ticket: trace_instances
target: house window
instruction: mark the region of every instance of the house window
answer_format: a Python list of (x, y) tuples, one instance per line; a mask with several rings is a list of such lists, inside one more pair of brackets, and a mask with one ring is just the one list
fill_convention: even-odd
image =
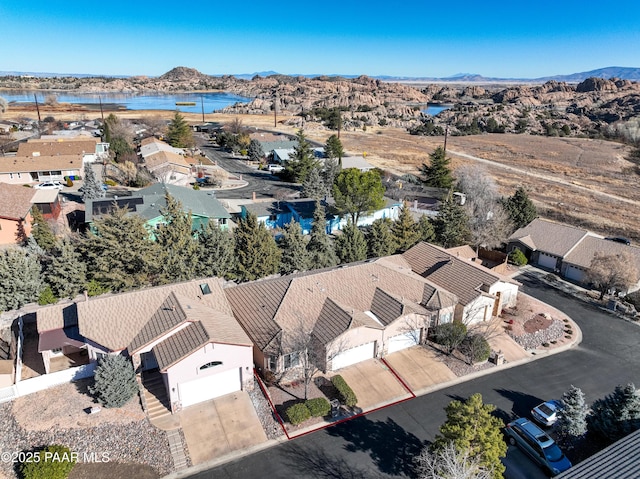
[(216, 366), (222, 365), (224, 363), (221, 361), (212, 361), (200, 366), (199, 370), (204, 370), (215, 367)]
[(277, 357), (273, 356), (269, 356), (267, 360), (267, 369), (269, 369), (271, 371), (277, 371)]
[(211, 294), (210, 286), (206, 283), (204, 283), (199, 286), (203, 295)]
[(440, 315), (440, 324), (444, 324), (449, 323), (452, 321), (452, 314), (451, 312), (447, 312)]
[(284, 356), (284, 369), (289, 369), (298, 366), (300, 362), (299, 352), (293, 352)]

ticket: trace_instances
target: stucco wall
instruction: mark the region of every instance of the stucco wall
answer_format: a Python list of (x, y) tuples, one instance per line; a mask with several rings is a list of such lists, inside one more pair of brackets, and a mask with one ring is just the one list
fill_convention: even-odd
[(30, 213), (28, 213), (24, 221), (20, 222), (3, 218), (0, 218), (0, 244), (8, 245), (9, 244), (17, 244), (17, 234), (19, 230), (19, 225), (22, 223), (25, 235), (28, 236), (31, 234), (31, 226), (32, 218)]

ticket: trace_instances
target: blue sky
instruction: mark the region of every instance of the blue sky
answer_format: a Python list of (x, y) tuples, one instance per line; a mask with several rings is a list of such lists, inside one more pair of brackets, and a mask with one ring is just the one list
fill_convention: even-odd
[(611, 66), (640, 67), (640, 0), (624, 0), (595, 4), (581, 0), (527, 2), (520, 0), (487, 2), (406, 0), (391, 2), (343, 0), (310, 1), (298, 0), (223, 2), (175, 2), (140, 0), (114, 0), (107, 2), (40, 0), (24, 1), (0, 0), (0, 71), (16, 71), (157, 76), (176, 66), (187, 66), (212, 75), (274, 71), (285, 74), (354, 74), (420, 77), (446, 77), (461, 73), (474, 73), (489, 77), (531, 78), (580, 72)]

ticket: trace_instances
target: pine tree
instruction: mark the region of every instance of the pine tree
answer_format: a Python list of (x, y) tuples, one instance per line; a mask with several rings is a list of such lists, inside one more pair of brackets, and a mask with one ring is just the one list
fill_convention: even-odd
[(281, 257), (281, 253), (275, 241), (263, 223), (258, 221), (254, 214), (250, 213), (240, 220), (234, 232), (236, 265), (236, 276), (241, 281), (250, 281), (274, 274), (278, 271)]
[(101, 405), (107, 408), (119, 408), (125, 405), (138, 391), (138, 385), (135, 372), (130, 360), (120, 355), (109, 355), (100, 360), (94, 374), (94, 385), (89, 387), (89, 392), (93, 394)]
[(422, 180), (425, 186), (439, 188), (451, 188), (454, 180), (449, 165), (451, 160), (446, 157), (446, 151), (441, 147), (437, 147), (435, 151), (430, 156), (430, 165), (424, 164), (419, 168), (422, 175)]
[(305, 198), (311, 198), (315, 200), (320, 200), (324, 198), (326, 194), (327, 190), (326, 185), (325, 185), (319, 168), (313, 168), (309, 173), (307, 177), (302, 186), (302, 196)]
[(384, 206), (384, 187), (379, 173), (375, 170), (363, 172), (355, 168), (349, 168), (341, 171), (336, 177), (333, 186), (333, 195), (336, 207), (344, 214), (350, 215), (352, 223), (357, 225), (360, 215), (364, 213), (370, 213)]
[(470, 233), (468, 225), (468, 218), (463, 208), (456, 201), (450, 192), (446, 199), (442, 202), (437, 215), (434, 220), (434, 226), (436, 242), (445, 248), (449, 248), (466, 244), (470, 238)]
[(392, 224), (391, 230), (396, 243), (398, 252), (404, 252), (420, 241), (420, 233), (417, 228), (417, 224), (413, 218), (406, 202), (404, 202), (399, 212), (398, 217)]
[(250, 161), (257, 162), (263, 162), (265, 155), (261, 143), (255, 139), (251, 139), (249, 144), (248, 151), (248, 157)]
[(193, 147), (195, 143), (192, 130), (182, 115), (177, 111), (176, 111), (173, 118), (169, 123), (167, 133), (167, 140), (170, 145), (177, 148), (189, 148)]
[(83, 184), (80, 190), (82, 194), (82, 199), (85, 204), (88, 199), (97, 199), (104, 198), (106, 193), (103, 189), (101, 184), (99, 184), (96, 178), (95, 173), (91, 164), (87, 163), (84, 167), (83, 180)]
[(477, 393), (471, 396), (465, 401), (453, 400), (446, 408), (447, 421), (440, 428), (440, 434), (436, 436), (431, 449), (434, 453), (444, 449), (452, 441), (458, 452), (468, 453), (470, 458), (477, 458), (481, 466), (492, 471), (495, 479), (501, 478), (505, 468), (500, 459), (506, 456), (507, 446), (501, 432), (503, 425), (502, 421), (490, 414), (495, 410), (495, 406), (483, 403), (481, 394)]
[(36, 301), (44, 288), (44, 284), (41, 278), (41, 267), (36, 256), (28, 254), (23, 248), (12, 248), (0, 251), (0, 311), (6, 311), (19, 308), (28, 303)]
[(596, 400), (592, 406), (592, 413), (588, 417), (588, 424), (589, 430), (598, 434), (607, 440), (612, 443), (622, 438), (640, 428), (640, 394), (636, 389), (633, 383), (630, 383), (625, 386), (617, 386), (612, 394), (608, 395), (603, 399)]
[(341, 169), (342, 163), (342, 159), (344, 155), (344, 150), (341, 141), (336, 134), (330, 136), (327, 140), (324, 148), (326, 157), (332, 160), (338, 159), (337, 163)]
[(382, 257), (394, 254), (397, 249), (397, 245), (394, 237), (391, 231), (392, 223), (389, 218), (383, 218), (373, 221), (367, 237), (368, 257)]
[(511, 197), (501, 199), (503, 206), (507, 212), (509, 217), (513, 223), (514, 227), (517, 229), (521, 228), (527, 225), (537, 217), (537, 212), (535, 206), (528, 196), (525, 190), (522, 186), (519, 186)]
[(282, 258), (280, 266), (280, 274), (285, 275), (296, 272), (307, 271), (310, 267), (310, 255), (306, 248), (307, 242), (304, 237), (299, 223), (292, 221), (285, 226), (283, 233), (278, 242), (282, 252)]
[(86, 264), (81, 260), (81, 256), (70, 241), (65, 240), (53, 258), (49, 267), (47, 277), (47, 282), (51, 287), (54, 294), (59, 298), (72, 298), (84, 289), (87, 281), (86, 270)]
[(310, 255), (310, 269), (316, 269), (334, 266), (339, 262), (335, 252), (334, 246), (326, 232), (326, 223), (325, 208), (320, 202), (316, 202), (315, 207), (312, 228), (310, 234), (310, 238), (307, 244), (307, 250)]
[(86, 259), (89, 278), (94, 280), (104, 288), (115, 291), (122, 291), (145, 286), (156, 283), (159, 257), (161, 257), (158, 245), (152, 240), (146, 227), (144, 218), (138, 215), (129, 214), (128, 208), (115, 208), (113, 212), (95, 220), (92, 226), (96, 233), (89, 231), (82, 245), (83, 252)]
[(341, 264), (344, 263), (350, 263), (364, 260), (367, 256), (367, 244), (363, 233), (349, 220), (346, 225), (342, 230), (342, 234), (338, 236), (335, 242), (335, 250)]
[(333, 185), (336, 177), (341, 169), (341, 167), (336, 160), (329, 158), (325, 160), (321, 170), (321, 176), (323, 180), (325, 191), (324, 195), (331, 195)]
[(45, 253), (50, 254), (57, 248), (58, 244), (57, 238), (54, 234), (48, 221), (44, 218), (42, 212), (36, 207), (32, 207), (32, 227), (31, 234), (39, 247), (43, 249)]
[(560, 442), (566, 447), (570, 447), (585, 435), (587, 431), (587, 417), (589, 413), (589, 408), (585, 401), (585, 396), (581, 389), (572, 385), (570, 389), (563, 394), (560, 407), (557, 413), (557, 422), (556, 429)]
[(417, 228), (421, 241), (429, 242), (433, 242), (435, 238), (435, 232), (433, 223), (426, 214), (421, 215), (417, 224)]
[(311, 145), (306, 138), (302, 129), (298, 131), (297, 136), (296, 136), (298, 143), (294, 148), (294, 151), (287, 162), (286, 169), (287, 175), (295, 182), (304, 183), (310, 173), (313, 169), (318, 167), (318, 162), (315, 158)]
[(229, 232), (222, 229), (210, 219), (206, 227), (202, 227), (197, 236), (198, 250), (198, 258), (195, 272), (197, 277), (228, 277), (234, 269), (234, 243), (233, 238)]
[(164, 219), (155, 232), (156, 240), (162, 253), (159, 261), (161, 280), (168, 283), (188, 280), (194, 278), (198, 257), (198, 245), (192, 231), (192, 217), (190, 212), (184, 212), (182, 204), (167, 192), (165, 196), (166, 206), (160, 210)]

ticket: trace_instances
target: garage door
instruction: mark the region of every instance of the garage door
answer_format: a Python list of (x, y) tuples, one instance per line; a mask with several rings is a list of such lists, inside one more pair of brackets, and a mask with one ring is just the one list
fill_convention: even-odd
[(544, 253), (540, 253), (538, 260), (538, 264), (543, 267), (551, 269), (556, 269), (557, 259), (555, 256), (548, 255)]
[(240, 369), (232, 369), (222, 372), (179, 384), (179, 391), (182, 407), (186, 407), (227, 394), (240, 390), (241, 386)]
[(418, 344), (420, 337), (420, 329), (411, 331), (398, 335), (389, 338), (388, 353), (391, 353), (405, 349)]
[(334, 357), (332, 361), (332, 370), (337, 370), (362, 361), (373, 358), (375, 353), (375, 341), (370, 343), (369, 343), (343, 351)]
[(572, 266), (568, 266), (565, 273), (566, 277), (569, 279), (579, 282), (583, 280), (585, 273), (585, 271), (579, 268), (577, 268)]

